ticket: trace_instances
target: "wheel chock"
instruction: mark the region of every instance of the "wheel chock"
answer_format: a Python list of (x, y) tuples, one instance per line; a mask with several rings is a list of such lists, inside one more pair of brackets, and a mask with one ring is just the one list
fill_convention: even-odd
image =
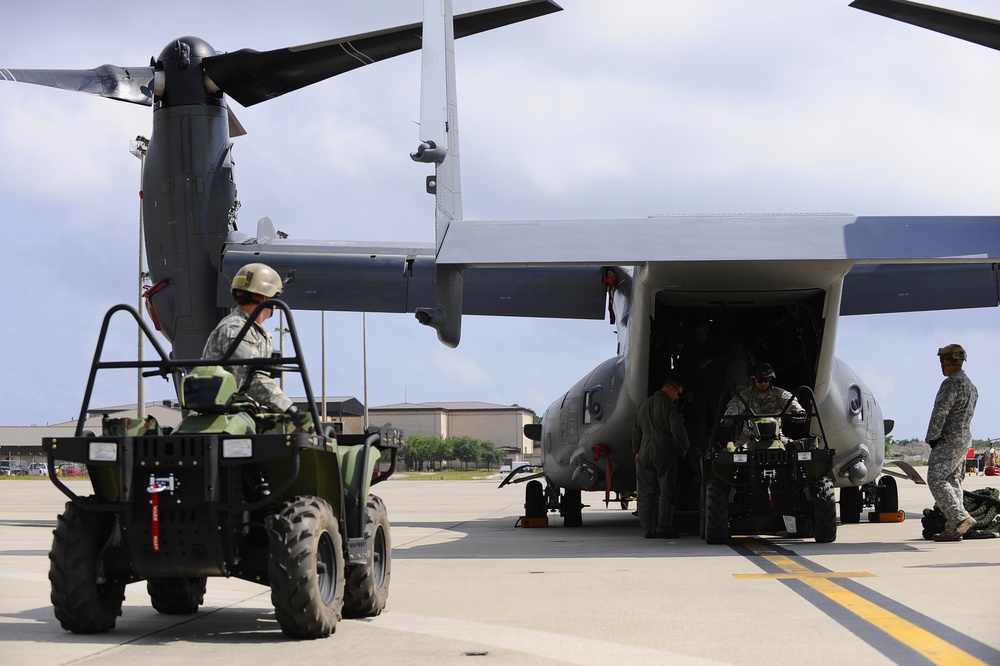
[(548, 520), (547, 516), (535, 517), (521, 516), (515, 524), (515, 527), (523, 527), (527, 528), (538, 527), (548, 527)]
[(896, 512), (883, 512), (879, 513), (875, 512), (870, 512), (868, 515), (869, 522), (882, 523), (897, 523), (905, 521), (905, 511), (898, 511)]

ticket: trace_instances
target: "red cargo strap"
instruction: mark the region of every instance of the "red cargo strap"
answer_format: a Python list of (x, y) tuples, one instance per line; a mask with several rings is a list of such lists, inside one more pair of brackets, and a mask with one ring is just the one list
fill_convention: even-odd
[(167, 486), (157, 484), (156, 480), (151, 477), (150, 484), (146, 491), (151, 495), (151, 530), (152, 546), (153, 552), (160, 553), (159, 527), (159, 493), (163, 491)]
[(598, 463), (603, 456), (605, 459), (605, 500), (606, 509), (610, 501), (610, 493), (612, 482), (612, 466), (608, 447), (603, 444), (595, 444), (591, 447), (594, 454), (594, 462)]

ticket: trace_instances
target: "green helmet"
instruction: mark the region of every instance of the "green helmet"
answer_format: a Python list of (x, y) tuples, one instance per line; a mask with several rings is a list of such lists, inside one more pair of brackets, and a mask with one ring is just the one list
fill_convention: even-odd
[(252, 263), (244, 266), (237, 272), (230, 285), (233, 291), (239, 290), (250, 293), (261, 295), (267, 298), (272, 298), (282, 293), (283, 287), (281, 279), (277, 272), (265, 264), (261, 263)]
[(940, 357), (946, 356), (957, 362), (964, 363), (967, 359), (967, 354), (963, 347), (957, 344), (951, 344), (937, 350), (937, 355)]

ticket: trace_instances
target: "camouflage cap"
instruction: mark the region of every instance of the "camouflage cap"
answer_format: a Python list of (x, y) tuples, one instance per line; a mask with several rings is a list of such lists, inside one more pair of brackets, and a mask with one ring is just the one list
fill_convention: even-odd
[(950, 344), (937, 350), (937, 354), (939, 357), (943, 356), (947, 356), (957, 361), (963, 362), (967, 360), (967, 353), (961, 345), (955, 344)]

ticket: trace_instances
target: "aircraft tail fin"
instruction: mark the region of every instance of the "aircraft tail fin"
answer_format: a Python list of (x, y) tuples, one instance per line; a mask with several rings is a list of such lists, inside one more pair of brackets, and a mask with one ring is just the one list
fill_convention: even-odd
[[(424, 0), (422, 38), (421, 108), (419, 146), (410, 156), (415, 161), (435, 164), (435, 175), (427, 178), (427, 191), (435, 196), (435, 253), (438, 257), (450, 228), (462, 222), (462, 203), (460, 173), (460, 160), (454, 51), (455, 29), (451, 0)], [(417, 308), (416, 313), (418, 321), (435, 329), (441, 342), (450, 347), (458, 346), (460, 340), (463, 297), (463, 266), (459, 264), (442, 264), (438, 262), (435, 266), (436, 303), (434, 307)], [(562, 10), (553, 0), (527, 0), (513, 4), (484, 11), (476, 14), (504, 16), (509, 18), (493, 28)]]
[[(456, 85), (454, 66), (454, 27), (451, 0), (425, 0), (422, 53), (420, 132), (420, 146), (411, 156), (415, 161), (435, 163), (435, 174), (427, 179), (427, 191), (435, 196), (435, 253), (439, 251), (451, 224), (462, 217)], [(435, 268), (436, 306), (431, 308), (417, 308), (416, 315), (418, 321), (435, 329), (441, 342), (452, 348), (460, 343), (463, 294), (463, 276), (460, 266), (437, 264)]]

